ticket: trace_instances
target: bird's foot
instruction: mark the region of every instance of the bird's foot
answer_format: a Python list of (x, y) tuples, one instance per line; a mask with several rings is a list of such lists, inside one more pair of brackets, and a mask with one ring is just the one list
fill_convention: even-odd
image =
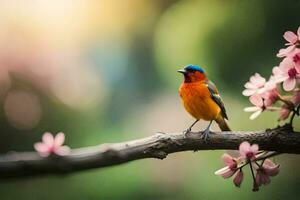
[(202, 139), (204, 139), (204, 142), (207, 143), (207, 139), (209, 136), (210, 130), (209, 129), (205, 129), (202, 133)]
[(183, 133), (185, 138), (187, 138), (189, 136), (187, 135), (191, 133), (191, 128), (189, 128), (183, 131)]

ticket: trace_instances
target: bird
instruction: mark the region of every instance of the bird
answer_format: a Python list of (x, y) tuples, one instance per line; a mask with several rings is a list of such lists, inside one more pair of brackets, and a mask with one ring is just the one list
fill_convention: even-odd
[(210, 132), (210, 127), (213, 121), (217, 121), (216, 122), (222, 131), (229, 131), (231, 130), (227, 122), (228, 118), (226, 111), (225, 106), (215, 84), (207, 78), (205, 71), (199, 66), (190, 64), (179, 70), (177, 72), (183, 74), (184, 78), (183, 82), (179, 88), (179, 94), (181, 98), (183, 105), (185, 109), (190, 115), (197, 120), (187, 129), (184, 132), (185, 135), (191, 132), (193, 126), (200, 120), (210, 121), (208, 127), (202, 132), (202, 136), (206, 142)]

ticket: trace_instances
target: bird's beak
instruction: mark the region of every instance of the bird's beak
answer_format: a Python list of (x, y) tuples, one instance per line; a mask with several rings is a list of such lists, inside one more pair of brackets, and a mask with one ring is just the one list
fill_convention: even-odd
[(187, 72), (185, 69), (181, 69), (176, 72), (178, 72), (184, 74), (188, 73)]

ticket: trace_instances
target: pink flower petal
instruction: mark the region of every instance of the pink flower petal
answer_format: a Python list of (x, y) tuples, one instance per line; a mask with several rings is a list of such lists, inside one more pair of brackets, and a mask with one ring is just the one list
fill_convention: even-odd
[(242, 142), (239, 147), (239, 151), (241, 155), (241, 157), (251, 160), (255, 158), (255, 156), (258, 151), (258, 145), (254, 144), (252, 145), (251, 146), (249, 142), (245, 141), (246, 142)]
[(247, 112), (255, 112), (261, 110), (261, 108), (257, 107), (248, 107), (244, 108), (244, 111)]
[(34, 149), (38, 152), (44, 153), (48, 152), (49, 149), (48, 146), (43, 143), (39, 142), (34, 144)]
[(252, 95), (249, 99), (250, 102), (254, 105), (258, 107), (263, 107), (263, 100), (261, 96), (262, 95)]
[[(300, 61), (297, 62), (299, 63), (295, 65), (295, 68), (298, 74), (300, 74)], [(300, 55), (299, 56), (300, 58)]]
[(216, 171), (215, 174), (215, 175), (219, 175), (226, 179), (227, 178), (229, 178), (234, 175), (236, 171), (234, 170), (232, 170), (227, 166), (221, 169)]
[(242, 182), (244, 177), (243, 172), (239, 170), (236, 175), (234, 179), (233, 178), (233, 182), (236, 187), (240, 187), (240, 186)]
[(282, 74), (283, 73), (279, 67), (278, 66), (274, 66), (276, 67), (273, 67), (272, 72), (273, 73), (275, 77)]
[(242, 142), (239, 147), (239, 150), (241, 157), (245, 157), (244, 158), (246, 157), (246, 153), (249, 151), (250, 147), (250, 143), (246, 141), (244, 142)]
[(270, 183), (270, 179), (268, 175), (264, 173), (263, 169), (258, 169), (256, 174), (255, 181), (258, 186), (260, 186), (264, 184), (265, 185)]
[(284, 74), (288, 73), (289, 70), (294, 67), (294, 63), (292, 59), (288, 58), (285, 58), (279, 65), (279, 67), (283, 73)]
[(283, 36), (285, 39), (285, 40), (289, 42), (289, 44), (295, 44), (296, 43), (298, 39), (297, 35), (293, 32), (292, 31), (288, 31), (286, 32), (285, 32)]
[(263, 173), (261, 176), (261, 180), (262, 184), (266, 185), (270, 183), (270, 177), (266, 174)]
[(287, 56), (286, 55), (286, 49), (284, 48), (285, 49), (280, 49), (279, 52), (275, 55), (280, 58)]
[(271, 76), (267, 82), (265, 83), (265, 87), (264, 87), (266, 91), (268, 91), (273, 90), (277, 88), (277, 81), (276, 83), (277, 80), (275, 76)]
[(232, 157), (228, 154), (226, 153), (221, 156), (223, 157), (221, 157), (226, 166), (232, 166), (236, 165), (236, 163), (233, 158), (234, 157)]
[(287, 79), (289, 78), (288, 74), (285, 74), (281, 73), (283, 74), (274, 75), (274, 81), (273, 79), (274, 83), (276, 83), (277, 84), (283, 82)]
[(58, 155), (63, 156), (68, 155), (70, 152), (70, 147), (66, 146), (62, 146), (54, 150), (54, 153)]
[(296, 79), (294, 78), (289, 78), (283, 82), (283, 89), (286, 91), (291, 91), (295, 88), (296, 84)]
[(40, 156), (45, 157), (49, 156), (50, 152), (49, 149), (46, 144), (39, 142), (37, 143), (35, 143), (34, 146), (35, 150), (37, 151)]
[(274, 67), (272, 71), (274, 76), (273, 76), (272, 80), (274, 81), (272, 82), (279, 83), (280, 83), (284, 81), (288, 78), (289, 78), (288, 73), (288, 71), (289, 69), (283, 71), (283, 69), (280, 69), (283, 67), (276, 67), (278, 66)]
[(289, 54), (297, 47), (294, 45), (292, 45), (288, 47), (283, 49), (280, 49), (278, 53), (277, 52), (277, 57), (281, 57), (280, 58), (284, 57), (289, 56)]
[[(257, 81), (257, 79), (260, 75), (257, 73), (256, 73), (250, 77), (250, 81), (251, 83), (256, 83)], [(256, 85), (257, 84), (255, 84), (255, 85)]]
[(276, 176), (279, 172), (279, 165), (277, 165), (270, 160), (271, 159), (267, 159), (264, 161), (263, 168), (264, 170), (267, 175), (272, 176)]
[(246, 89), (241, 93), (245, 96), (250, 96), (254, 94), (255, 94), (256, 90), (252, 89)]
[(298, 37), (298, 41), (300, 41), (300, 27), (299, 25), (297, 32)]
[(287, 108), (287, 105), (286, 107), (284, 103), (284, 107), (283, 105), (280, 111), (280, 115), (279, 119), (282, 120), (284, 120), (288, 118), (291, 112), (290, 109)]
[(245, 88), (250, 89), (256, 89), (257, 88), (256, 85), (252, 84), (254, 83), (248, 82), (244, 85)]
[(263, 95), (264, 93), (274, 90), (276, 88), (277, 84), (274, 80), (270, 81), (269, 81), (266, 83), (263, 91), (259, 92), (259, 94)]
[(64, 133), (61, 132), (57, 134), (54, 139), (54, 147), (57, 148), (61, 146), (64, 142), (65, 141), (65, 137)]
[(253, 152), (251, 153), (257, 154), (259, 147), (257, 144), (254, 144), (250, 147), (249, 151)]
[(277, 88), (274, 89), (266, 91), (263, 95), (265, 107), (267, 107), (267, 108), (271, 106), (279, 100), (279, 93), (277, 89)]
[(254, 74), (256, 75), (250, 77), (250, 82), (251, 82), (257, 86), (259, 86), (257, 87), (263, 86), (266, 81), (265, 78), (264, 78), (258, 73)]
[(48, 132), (47, 132), (43, 134), (42, 139), (42, 140), (48, 147), (52, 147), (54, 142), (54, 139), (52, 134)]
[(262, 110), (258, 110), (260, 111), (257, 111), (250, 116), (250, 120), (253, 120), (257, 118), (262, 112)]
[(299, 89), (297, 90), (293, 93), (292, 102), (296, 105), (298, 105), (300, 102), (300, 90)]

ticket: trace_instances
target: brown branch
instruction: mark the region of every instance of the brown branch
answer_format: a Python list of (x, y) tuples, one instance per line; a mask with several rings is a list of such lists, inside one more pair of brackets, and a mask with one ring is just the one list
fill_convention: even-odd
[(137, 140), (120, 143), (108, 144), (85, 148), (76, 149), (72, 150), (71, 155), (60, 157), (53, 155), (47, 158), (43, 158), (34, 152), (21, 152), (23, 153), (12, 152), (5, 155), (0, 155), (0, 179), (25, 177), (38, 175), (55, 174), (65, 174), (88, 169), (111, 166), (135, 160), (147, 158), (153, 158), (164, 159), (168, 154), (177, 152), (186, 151), (211, 150), (224, 149), (238, 149), (240, 143), (244, 141), (258, 144), (262, 150), (275, 151), (279, 153), (283, 153), (300, 154), (300, 133), (294, 132), (291, 126), (287, 125), (279, 128), (263, 131), (225, 132), (211, 133), (206, 143), (201, 137), (201, 133), (191, 133), (186, 137), (181, 133), (161, 133), (145, 138)]

